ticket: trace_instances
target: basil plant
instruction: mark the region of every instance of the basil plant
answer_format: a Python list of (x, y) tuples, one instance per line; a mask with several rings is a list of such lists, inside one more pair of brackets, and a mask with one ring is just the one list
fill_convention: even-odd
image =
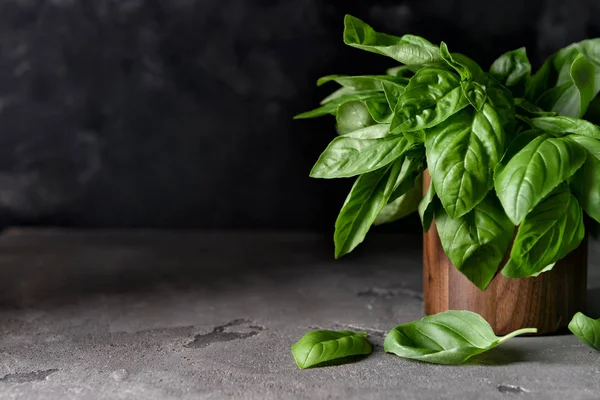
[[(587, 40), (570, 45), (553, 55), (533, 75), (524, 47), (501, 55), (486, 72), (475, 62), (462, 54), (451, 53), (444, 41), (438, 46), (418, 36), (406, 35), (399, 37), (377, 32), (356, 17), (345, 16), (344, 41), (347, 45), (391, 58), (400, 64), (381, 75), (348, 76), (334, 75), (319, 78), (318, 86), (333, 81), (341, 87), (323, 100), (319, 108), (299, 115), (297, 119), (335, 115), (338, 135), (322, 153), (311, 172), (314, 178), (357, 178), (335, 223), (335, 258), (346, 255), (362, 242), (371, 226), (395, 221), (418, 210), (425, 232), (435, 223), (444, 251), (456, 267), (481, 290), (485, 289), (493, 279), (512, 242), (509, 260), (502, 269), (503, 275), (510, 278), (533, 277), (551, 269), (556, 262), (578, 247), (584, 236), (583, 212), (600, 222), (600, 128), (589, 121), (600, 115), (600, 103), (596, 97), (600, 89), (600, 39)], [(428, 171), (430, 185), (423, 191), (423, 176)]]

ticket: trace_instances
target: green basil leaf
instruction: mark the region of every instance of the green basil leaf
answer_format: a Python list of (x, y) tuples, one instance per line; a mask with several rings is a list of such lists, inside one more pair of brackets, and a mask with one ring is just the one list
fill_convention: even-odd
[(526, 50), (523, 46), (522, 48), (505, 53), (496, 60), (494, 62), (490, 68), (490, 73), (498, 82), (511, 89), (512, 95), (519, 96), (524, 94), (527, 85), (530, 78), (531, 70), (531, 65), (526, 54)]
[(380, 33), (375, 31), (368, 25), (359, 19), (346, 14), (345, 21), (344, 38), (344, 43), (350, 46), (363, 50), (382, 55), (387, 56), (403, 64), (441, 64), (441, 60), (438, 48), (425, 40), (411, 35), (406, 35), (401, 37)]
[(467, 106), (469, 101), (463, 95), (458, 77), (451, 72), (441, 69), (428, 67), (419, 70), (411, 79), (397, 103), (391, 125), (391, 132), (396, 133), (421, 130), (438, 124)]
[(511, 158), (498, 165), (495, 172), (495, 186), (497, 194), (508, 216), (515, 225), (520, 225), (527, 214), (545, 197), (562, 182), (572, 176), (584, 163), (586, 156), (585, 151), (567, 138), (563, 137), (555, 138), (545, 134), (534, 139)]
[(499, 118), (492, 106), (487, 103), (479, 113), (470, 109), (466, 109), (427, 131), (426, 147), (429, 171), (435, 186), (438, 197), (451, 218), (457, 218), (469, 212), (484, 198), (492, 186), (493, 170), (504, 152), (505, 144), (505, 138)]
[(442, 246), (445, 252), (456, 267), (464, 276), (481, 290), (485, 290), (495, 276), (506, 253), (514, 234), (514, 226), (504, 212), (495, 195), (491, 193), (468, 214), (456, 219), (451, 219), (441, 207), (435, 214), (436, 225)]
[(417, 178), (420, 176), (424, 168), (424, 156), (413, 154), (416, 152), (412, 151), (407, 152), (402, 163), (401, 169), (389, 200), (390, 203), (406, 193), (415, 186)]
[(357, 139), (346, 136), (340, 136), (333, 140), (321, 155), (312, 170), (310, 176), (316, 178), (340, 178), (349, 177), (362, 174), (376, 170), (389, 164), (406, 152), (411, 144), (401, 135), (390, 135), (380, 139)]
[(395, 110), (397, 104), (399, 99), (403, 93), (406, 87), (400, 87), (396, 85), (390, 84), (387, 82), (383, 82), (382, 86), (387, 101), (389, 106), (390, 110)]
[(543, 108), (555, 112), (560, 115), (576, 118), (582, 117), (585, 113), (590, 103), (597, 93), (594, 88), (595, 82), (595, 68), (593, 64), (586, 59), (583, 55), (579, 55), (572, 63), (570, 69), (570, 80), (555, 87), (547, 91), (537, 100), (537, 104)]
[(585, 344), (597, 350), (600, 350), (600, 319), (596, 320), (588, 317), (579, 311), (573, 318), (569, 325), (569, 330)]
[(343, 104), (338, 107), (336, 117), (336, 126), (339, 134), (344, 134), (376, 124), (376, 122), (372, 117), (366, 104), (362, 101), (351, 101)]
[[(466, 65), (455, 59), (453, 55), (449, 52), (446, 44), (443, 41), (440, 45), (440, 53), (442, 58), (446, 61), (449, 66), (458, 72), (461, 78), (461, 87), (464, 95), (472, 106), (478, 111), (480, 111), (487, 98), (487, 93), (484, 85), (487, 80), (487, 77), (476, 63), (471, 60)], [(458, 59), (460, 60), (461, 56), (459, 55)]]
[(469, 68), (461, 63), (455, 60), (449, 51), (447, 46), (445, 42), (440, 42), (440, 54), (442, 58), (448, 65), (459, 73), (461, 80), (468, 81), (473, 79), (473, 75)]
[(353, 131), (342, 135), (344, 137), (358, 139), (377, 139), (386, 137), (389, 133), (389, 124), (376, 124), (370, 126)]
[(390, 331), (384, 342), (384, 350), (402, 357), (431, 363), (455, 365), (463, 363), (472, 357), (492, 349), (513, 337), (524, 334), (538, 332), (535, 328), (521, 329), (503, 337), (497, 337), (488, 323), (480, 315), (467, 311), (459, 311), (451, 310), (439, 314), (428, 316), (416, 321), (399, 326)]
[(586, 136), (597, 139), (600, 139), (600, 127), (582, 119), (560, 116), (555, 116), (551, 117), (539, 117), (531, 119), (530, 122), (533, 127), (548, 133), (555, 135), (565, 135), (571, 133), (577, 135)]
[(478, 111), (480, 111), (487, 99), (487, 92), (485, 86), (473, 81), (461, 81), (461, 87), (465, 96), (468, 100), (471, 105)]
[(387, 69), (386, 74), (392, 76), (392, 77), (403, 78), (409, 78), (413, 76), (414, 74), (413, 68), (410, 67), (412, 66), (405, 65), (402, 65), (398, 66)]
[(379, 225), (396, 221), (409, 215), (416, 211), (420, 202), (423, 197), (422, 192), (422, 175), (419, 175), (412, 188), (385, 206), (374, 221), (374, 225)]
[(370, 354), (372, 350), (372, 346), (366, 337), (367, 333), (357, 333), (346, 330), (342, 331), (319, 330), (309, 332), (302, 337), (298, 342), (291, 346), (292, 353), (299, 368), (304, 369), (316, 366), (331, 361), (353, 356)]
[(515, 107), (513, 97), (510, 90), (500, 84), (492, 77), (488, 76), (485, 84), (487, 97), (487, 102), (492, 105), (499, 117), (506, 136), (512, 136), (515, 124)]
[(552, 64), (552, 60), (550, 57), (542, 66), (531, 78), (526, 86), (525, 95), (524, 94), (525, 99), (533, 103), (537, 103), (537, 101), (540, 97), (544, 93), (554, 86), (554, 83), (551, 82), (553, 74), (554, 73)]
[(514, 98), (515, 106), (525, 113), (526, 116), (531, 117), (551, 117), (556, 116), (556, 112), (548, 112), (523, 98)]
[(433, 221), (436, 205), (436, 194), (434, 184), (432, 180), (429, 185), (428, 189), (425, 195), (419, 204), (418, 209), (419, 214), (422, 224), (424, 232), (427, 232), (430, 228)]
[[(558, 86), (570, 81), (571, 79), (571, 65), (578, 57), (583, 56), (590, 62), (596, 66), (600, 66), (600, 39), (590, 39), (575, 43), (560, 50), (552, 56), (550, 59), (555, 71), (557, 71), (557, 78), (556, 85)], [(595, 73), (596, 77), (594, 84), (594, 90), (596, 94), (600, 89), (600, 69), (597, 69)]]
[(356, 92), (352, 89), (347, 88), (343, 88), (322, 101), (322, 106), (316, 109), (299, 114), (293, 117), (296, 119), (304, 119), (315, 118), (327, 115), (335, 115), (337, 112), (340, 106), (346, 103), (360, 100), (364, 100), (375, 97), (380, 96), (381, 92), (370, 91), (362, 92)]
[(588, 215), (598, 222), (600, 222), (600, 141), (589, 137), (579, 136), (569, 136), (569, 139), (575, 142), (585, 150), (587, 155), (586, 160), (582, 168), (576, 172), (571, 181), (571, 189), (582, 207)]
[(524, 219), (519, 228), (512, 247), (510, 259), (502, 271), (503, 275), (510, 278), (528, 278), (534, 276), (547, 269), (548, 266), (563, 258), (579, 246), (585, 234), (582, 211), (576, 199), (570, 192), (567, 184), (561, 184), (553, 193), (538, 204)]
[(364, 102), (370, 115), (375, 122), (380, 123), (384, 123), (388, 124), (391, 122), (393, 115), (392, 108), (391, 110), (388, 101), (383, 95), (382, 97), (378, 98), (369, 99)]
[(403, 89), (409, 81), (404, 79), (402, 83), (396, 78), (385, 75), (376, 76), (378, 75), (371, 76), (367, 75), (363, 76), (331, 75), (320, 78), (317, 82), (317, 86), (320, 86), (326, 83), (334, 81), (344, 87), (352, 89), (356, 91), (383, 91), (383, 83), (386, 83), (390, 85), (396, 86)]
[(381, 91), (357, 91), (352, 88), (348, 87), (341, 87), (322, 100), (320, 104), (324, 106), (328, 105), (332, 102), (332, 105), (339, 106), (349, 101), (358, 100), (365, 100), (371, 98), (376, 97), (381, 95)]
[(350, 252), (363, 241), (371, 226), (383, 208), (388, 202), (392, 194), (402, 168), (403, 161), (402, 157), (390, 166), (359, 176), (346, 199), (335, 224), (334, 242), (335, 246), (335, 258), (339, 258)]

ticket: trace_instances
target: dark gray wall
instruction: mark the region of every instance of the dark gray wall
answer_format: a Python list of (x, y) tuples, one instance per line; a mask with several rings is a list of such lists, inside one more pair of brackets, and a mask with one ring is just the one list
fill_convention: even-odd
[[(353, 13), (384, 32), (421, 34), (434, 41), (446, 40), (452, 50), (468, 53), (486, 66), (501, 52), (526, 44), (535, 64), (556, 48), (600, 33), (600, 1), (506, 0), (500, 3), (470, 0), (368, 1), (359, 2), (304, 0), (0, 0), (0, 215), (3, 223), (52, 224), (86, 226), (132, 226), (233, 228), (309, 228), (330, 229), (351, 181), (312, 181), (307, 176), (311, 164), (334, 134), (332, 120), (292, 121), (291, 116), (312, 106), (332, 88), (314, 88), (316, 77), (331, 73), (376, 73), (393, 64), (380, 57), (344, 47), (341, 40), (343, 13)], [(414, 219), (400, 229), (416, 225)]]

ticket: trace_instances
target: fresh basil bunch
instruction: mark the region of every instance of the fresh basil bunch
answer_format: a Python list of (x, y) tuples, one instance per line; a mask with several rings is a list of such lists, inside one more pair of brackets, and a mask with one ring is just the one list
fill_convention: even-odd
[[(338, 136), (325, 149), (310, 174), (316, 178), (338, 178), (357, 177), (335, 224), (335, 256), (339, 257), (350, 252), (362, 241), (372, 225), (394, 221), (418, 210), (426, 231), (434, 218), (444, 251), (456, 267), (482, 291), (489, 285), (514, 238), (510, 259), (501, 272), (509, 278), (532, 277), (551, 269), (554, 263), (579, 246), (584, 236), (583, 211), (600, 222), (600, 128), (582, 117), (594, 121), (600, 114), (600, 39), (588, 40), (568, 46), (551, 56), (534, 75), (524, 48), (508, 52), (496, 60), (487, 72), (466, 56), (450, 52), (445, 42), (438, 46), (412, 34), (399, 37), (377, 32), (356, 17), (345, 16), (344, 41), (347, 45), (389, 57), (402, 64), (387, 71), (386, 75), (350, 76), (335, 75), (322, 78), (317, 83), (337, 82), (341, 87), (322, 101), (320, 107), (295, 118), (309, 118), (332, 114), (336, 117)], [(431, 184), (423, 197), (421, 183), (426, 168), (431, 177)]]

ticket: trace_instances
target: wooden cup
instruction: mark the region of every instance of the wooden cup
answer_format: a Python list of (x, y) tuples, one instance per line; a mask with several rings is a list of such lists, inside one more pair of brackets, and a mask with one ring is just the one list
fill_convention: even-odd
[[(498, 273), (486, 290), (482, 291), (465, 278), (455, 267), (444, 252), (434, 222), (424, 236), (423, 262), (424, 278), (424, 301), (426, 314), (430, 315), (449, 310), (469, 310), (482, 315), (490, 324), (497, 335), (504, 335), (521, 328), (533, 327), (538, 329), (538, 334), (551, 334), (565, 329), (575, 313), (585, 309), (587, 296), (587, 236), (579, 247), (562, 260), (558, 261), (552, 270), (534, 278), (524, 279), (509, 279)], [(424, 189), (428, 188), (430, 180), (429, 174), (424, 173)]]

